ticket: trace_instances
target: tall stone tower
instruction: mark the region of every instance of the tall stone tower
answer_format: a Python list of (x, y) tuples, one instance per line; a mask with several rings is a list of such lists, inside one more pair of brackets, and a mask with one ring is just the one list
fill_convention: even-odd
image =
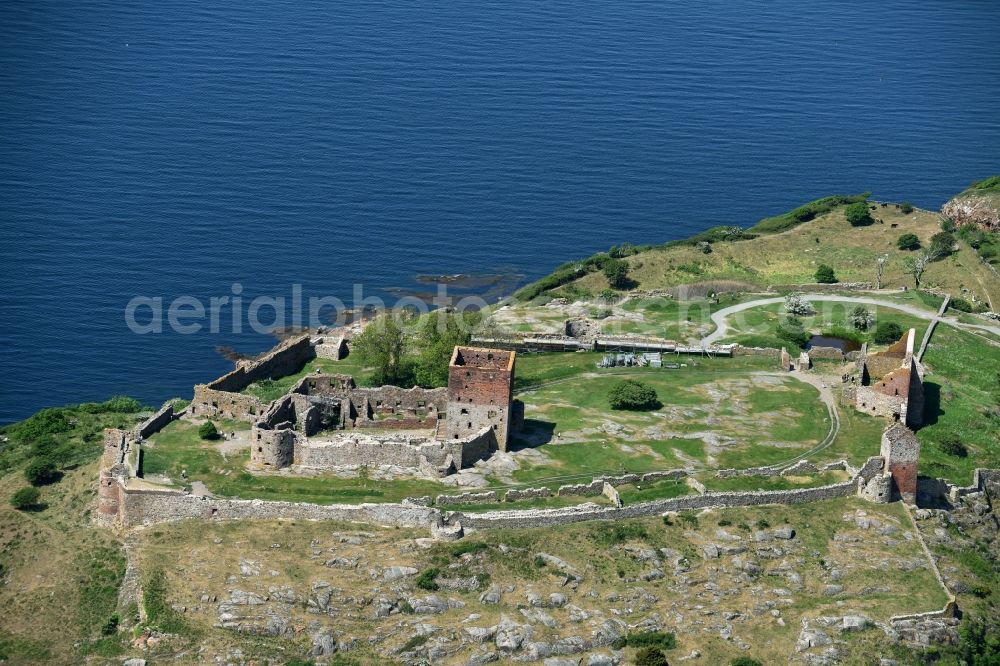
[(894, 489), (906, 503), (915, 505), (917, 492), (917, 468), (920, 446), (918, 439), (912, 431), (901, 423), (895, 423), (883, 432), (881, 447), (881, 455), (884, 460), (884, 471), (891, 475)]
[(447, 418), (444, 427), (443, 440), (459, 439), (475, 433), (487, 425), (493, 429), (500, 450), (506, 451), (511, 428), (511, 417), (513, 398), (513, 384), (516, 355), (514, 351), (465, 347), (455, 347), (449, 366)]

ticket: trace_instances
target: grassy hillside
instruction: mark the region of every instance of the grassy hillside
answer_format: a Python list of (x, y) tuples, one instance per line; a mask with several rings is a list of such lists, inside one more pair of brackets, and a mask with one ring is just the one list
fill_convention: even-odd
[[(886, 288), (914, 287), (913, 277), (907, 272), (905, 261), (916, 252), (897, 249), (897, 240), (905, 233), (915, 234), (925, 249), (933, 236), (942, 231), (940, 214), (894, 204), (871, 203), (874, 224), (856, 227), (848, 223), (844, 214), (846, 204), (860, 199), (862, 195), (829, 197), (812, 202), (782, 215), (766, 218), (744, 232), (736, 227), (717, 228), (683, 241), (675, 241), (657, 247), (627, 248), (628, 256), (618, 257), (629, 264), (629, 277), (643, 290), (663, 289), (715, 280), (730, 280), (761, 289), (770, 285), (814, 283), (817, 267), (822, 264), (832, 267), (839, 282), (875, 282), (875, 258), (883, 254), (889, 255), (882, 286)], [(930, 265), (923, 277), (923, 286), (985, 301), (993, 309), (1000, 308), (1000, 281), (960, 234), (955, 253)], [(573, 298), (596, 296), (610, 286), (600, 267), (612, 258), (605, 252), (581, 261), (564, 264), (551, 275), (517, 293), (519, 299), (531, 299), (542, 293)]]

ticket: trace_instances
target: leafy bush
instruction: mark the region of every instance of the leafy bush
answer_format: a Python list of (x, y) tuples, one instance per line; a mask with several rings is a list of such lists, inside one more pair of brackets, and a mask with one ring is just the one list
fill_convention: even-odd
[(53, 483), (61, 479), (61, 474), (53, 460), (46, 458), (37, 458), (30, 463), (25, 470), (25, 477), (32, 486), (41, 486)]
[(899, 340), (903, 334), (903, 330), (901, 326), (894, 322), (889, 322), (883, 321), (878, 323), (873, 338), (874, 342), (880, 344), (891, 344)]
[(961, 298), (953, 298), (949, 303), (949, 308), (962, 312), (969, 313), (973, 312), (974, 308), (971, 303)]
[(812, 335), (805, 329), (802, 321), (796, 317), (790, 316), (779, 322), (776, 331), (777, 337), (783, 341), (790, 343), (798, 347), (805, 347)]
[(79, 406), (81, 410), (90, 413), (135, 413), (141, 411), (143, 408), (140, 402), (136, 399), (126, 396), (114, 396), (103, 403), (85, 403)]
[(416, 579), (415, 584), (421, 589), (431, 591), (435, 591), (439, 589), (439, 585), (436, 583), (436, 579), (440, 573), (439, 569), (435, 567), (422, 571)]
[(940, 258), (951, 254), (955, 244), (955, 238), (949, 231), (943, 231), (932, 236), (930, 246), (931, 253)]
[(654, 647), (646, 647), (639, 650), (635, 658), (634, 662), (636, 666), (669, 666), (669, 663), (663, 651)]
[(747, 657), (739, 657), (734, 659), (730, 662), (730, 666), (764, 666), (760, 661)]
[(822, 264), (816, 269), (815, 278), (818, 283), (825, 284), (830, 284), (838, 282), (833, 269), (829, 265)]
[(769, 522), (765, 519), (762, 518), (755, 522), (757, 528), (762, 530), (770, 527)]
[(940, 226), (943, 232), (951, 233), (955, 231), (957, 226), (955, 221), (949, 218), (942, 218)]
[(198, 432), (200, 438), (206, 440), (216, 440), (220, 438), (220, 435), (214, 423), (210, 421), (207, 421), (199, 427)]
[(24, 487), (14, 493), (10, 501), (11, 505), (16, 509), (24, 511), (33, 510), (39, 507), (40, 495), (40, 491), (34, 487)]
[(120, 623), (120, 617), (118, 613), (114, 613), (101, 625), (101, 635), (107, 636), (115, 634)]
[(876, 319), (873, 314), (866, 306), (859, 305), (854, 308), (848, 316), (848, 320), (855, 329), (865, 331), (869, 329)]
[(630, 632), (625, 635), (618, 638), (612, 645), (615, 649), (621, 649), (625, 647), (644, 648), (648, 647), (668, 650), (676, 648), (676, 640), (674, 634), (669, 632), (653, 631), (641, 631), (637, 632)]
[(604, 274), (608, 281), (610, 288), (619, 290), (629, 288), (633, 282), (629, 278), (629, 268), (628, 263), (620, 259), (611, 259), (604, 264), (603, 270)]
[(598, 297), (603, 300), (607, 300), (610, 301), (619, 299), (620, 295), (614, 290), (610, 288), (605, 288), (598, 293)]
[(866, 201), (853, 203), (849, 205), (845, 208), (845, 218), (854, 227), (871, 225), (874, 221), (870, 214), (868, 203)]
[(903, 214), (907, 215), (913, 212), (915, 208), (909, 201), (905, 201), (898, 205), (900, 210)]
[(906, 251), (913, 251), (920, 248), (920, 240), (914, 233), (903, 233), (897, 240), (897, 248)]
[(799, 294), (790, 294), (786, 297), (785, 304), (785, 311), (791, 315), (805, 316), (812, 315), (815, 311), (812, 305)]
[(47, 408), (41, 410), (22, 422), (12, 427), (11, 432), (18, 440), (34, 440), (46, 435), (52, 435), (69, 431), (73, 428), (67, 415), (67, 410), (63, 408)]
[(968, 457), (968, 450), (962, 442), (957, 434), (953, 433), (946, 433), (940, 437), (937, 443), (940, 449), (947, 455), (963, 458)]
[(609, 403), (612, 409), (629, 410), (652, 410), (659, 409), (662, 405), (654, 388), (636, 380), (624, 380), (616, 383), (609, 392)]

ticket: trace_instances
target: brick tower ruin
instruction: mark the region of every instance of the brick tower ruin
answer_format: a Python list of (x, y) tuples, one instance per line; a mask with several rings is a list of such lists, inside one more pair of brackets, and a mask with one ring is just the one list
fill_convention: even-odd
[(884, 460), (884, 471), (892, 476), (893, 491), (899, 494), (903, 501), (909, 504), (915, 504), (917, 493), (917, 465), (919, 456), (920, 446), (918, 439), (911, 430), (901, 423), (894, 423), (882, 434), (881, 449), (881, 455)]
[[(492, 427), (500, 450), (506, 451), (512, 424), (512, 413), (515, 409), (513, 398), (513, 383), (516, 353), (512, 351), (466, 347), (455, 347), (449, 366), (447, 419), (444, 423), (443, 439), (459, 439), (473, 434), (486, 426)], [(514, 426), (518, 420), (514, 414)]]

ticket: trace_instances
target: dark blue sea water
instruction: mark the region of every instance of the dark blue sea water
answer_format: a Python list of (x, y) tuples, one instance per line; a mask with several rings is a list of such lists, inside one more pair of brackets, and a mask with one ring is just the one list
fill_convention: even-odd
[(295, 282), (309, 294), (349, 297), (358, 281), (372, 294), (385, 287), (413, 288), (417, 273), (521, 273), (533, 279), (562, 262), (625, 241), (658, 243), (722, 223), (745, 224), (828, 193), (872, 190), (875, 197), (935, 208), (969, 182), (1000, 170), (1000, 4), (992, 0), (826, 2), (717, 0), (698, 2), (523, 0), (245, 1), (234, 3), (4, 0), (0, 16), (0, 422), (24, 417), (42, 406), (131, 394), (156, 404), (232, 367), (214, 349), (221, 344), (257, 352), (274, 342), (260, 335), (133, 335), (122, 313), (132, 296), (226, 296), (239, 281), (246, 295), (287, 295)]

